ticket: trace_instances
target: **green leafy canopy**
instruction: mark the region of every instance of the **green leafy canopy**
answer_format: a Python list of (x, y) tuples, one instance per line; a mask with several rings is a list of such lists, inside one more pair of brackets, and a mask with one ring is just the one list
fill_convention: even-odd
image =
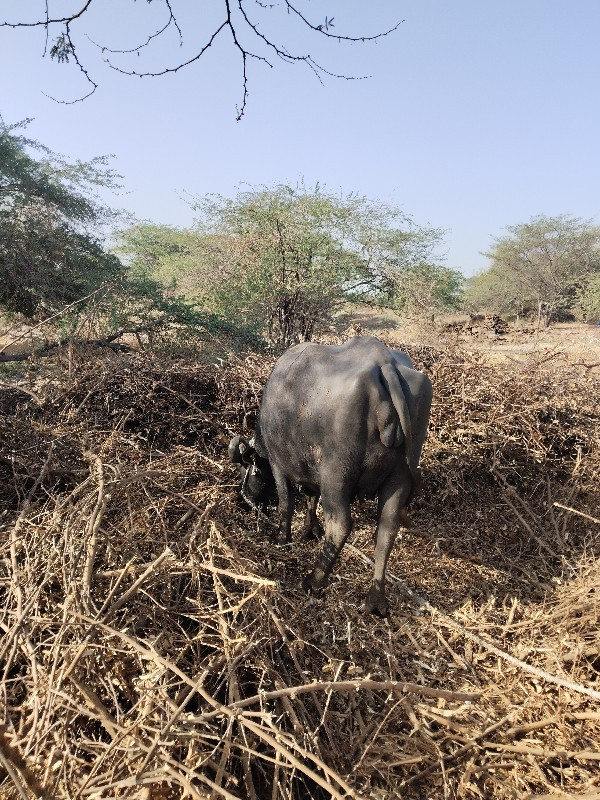
[[(121, 248), (133, 264), (188, 296), (198, 298), (211, 311), (263, 335), (275, 346), (286, 346), (330, 327), (336, 311), (349, 299), (364, 299), (401, 308), (439, 307), (451, 302), (461, 283), (457, 273), (445, 269), (435, 262), (434, 251), (443, 233), (431, 228), (420, 228), (398, 210), (354, 194), (336, 195), (319, 188), (281, 186), (240, 191), (232, 198), (215, 195), (194, 199), (193, 206), (199, 215), (195, 227), (186, 230), (156, 226), (136, 226), (123, 233)], [(408, 277), (419, 283), (420, 306), (408, 299)]]
[(115, 279), (123, 274), (123, 266), (115, 255), (108, 253), (104, 246), (104, 235), (115, 219), (116, 214), (98, 200), (95, 192), (98, 187), (116, 188), (119, 178), (108, 166), (108, 158), (98, 158), (91, 161), (70, 163), (41, 144), (25, 137), (21, 132), (28, 122), (9, 127), (0, 120), (0, 307), (32, 317), (51, 312), (89, 293), (103, 281)]

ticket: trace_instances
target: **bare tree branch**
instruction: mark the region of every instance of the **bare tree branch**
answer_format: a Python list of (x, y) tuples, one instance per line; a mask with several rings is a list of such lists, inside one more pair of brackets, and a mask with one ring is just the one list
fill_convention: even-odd
[[(241, 104), (235, 109), (238, 122), (243, 116), (247, 106), (249, 81), (248, 62), (251, 58), (273, 67), (268, 58), (253, 51), (244, 41), (243, 33), (252, 35), (267, 51), (272, 51), (284, 62), (290, 64), (304, 63), (323, 85), (323, 76), (348, 80), (356, 80), (371, 77), (367, 75), (354, 76), (338, 73), (323, 66), (309, 53), (294, 53), (281, 42), (264, 33), (248, 11), (248, 0), (235, 0), (235, 5), (229, 0), (219, 0), (224, 4), (225, 19), (208, 37), (205, 43), (190, 57), (182, 60), (173, 66), (144, 70), (130, 69), (115, 63), (108, 57), (104, 58), (105, 65), (122, 74), (139, 77), (155, 77), (175, 73), (199, 60), (211, 46), (223, 29), (229, 28), (234, 48), (241, 55), (242, 93)], [(32, 22), (8, 21), (0, 22), (0, 27), (25, 28), (44, 27), (46, 32), (44, 55), (48, 52), (48, 41), (51, 27), (64, 26), (50, 48), (50, 56), (60, 62), (68, 62), (71, 57), (91, 88), (88, 92), (73, 100), (61, 100), (49, 94), (45, 95), (62, 104), (70, 104), (84, 100), (96, 91), (98, 85), (81, 59), (77, 41), (72, 34), (72, 24), (82, 18), (89, 9), (93, 0), (88, 0), (73, 14), (61, 16), (51, 16), (49, 6), (49, 0), (45, 0), (45, 17)], [(333, 33), (334, 19), (326, 16), (323, 24), (312, 23), (290, 0), (284, 0), (283, 10), (301, 21), (303, 27), (328, 39), (334, 39), (339, 42), (360, 43), (375, 41), (392, 33), (398, 29), (403, 20), (383, 32), (367, 36), (352, 36)], [(162, 0), (168, 12), (167, 21), (153, 33), (149, 34), (142, 43), (127, 49), (112, 48), (96, 40), (86, 33), (85, 37), (103, 53), (113, 56), (138, 54), (161, 36), (173, 25), (178, 32), (180, 48), (183, 44), (183, 32), (173, 11), (172, 0)], [(276, 9), (279, 4), (255, 1), (258, 7), (265, 10)]]
[(125, 75), (140, 77), (156, 77), (177, 72), (181, 69), (197, 61), (212, 44), (218, 35), (228, 24), (226, 19), (212, 35), (207, 44), (203, 46), (201, 50), (194, 56), (186, 61), (181, 63), (174, 67), (168, 67), (158, 71), (141, 72), (133, 70), (125, 70), (114, 65), (106, 59), (106, 63), (114, 70)]
[(46, 27), (51, 24), (70, 23), (76, 19), (80, 18), (89, 8), (93, 1), (94, 0), (87, 0), (83, 7), (77, 12), (71, 15), (54, 19), (48, 19), (48, 10), (46, 13), (46, 19), (30, 23), (18, 22), (4, 22), (0, 23), (0, 27), (11, 27), (15, 28), (20, 27)]
[(373, 41), (388, 35), (397, 30), (404, 20), (400, 20), (396, 25), (384, 32), (370, 36), (351, 37), (337, 34), (333, 34), (328, 31), (326, 25), (314, 25), (308, 21), (296, 7), (287, 0), (285, 0), (286, 7), (300, 18), (308, 28), (325, 36), (339, 41), (362, 42)]
[[(64, 37), (67, 43), (68, 48), (73, 57), (73, 58), (79, 69), (85, 77), (88, 83), (92, 85), (92, 89), (87, 94), (70, 101), (60, 100), (50, 95), (45, 94), (51, 99), (60, 104), (73, 104), (84, 100), (95, 92), (98, 87), (98, 85), (90, 76), (87, 70), (80, 61), (76, 53), (75, 46), (71, 37), (70, 26), (70, 22), (67, 22), (65, 28), (65, 33)], [(68, 55), (64, 57), (68, 62)]]
[(178, 33), (181, 47), (183, 43), (183, 35), (180, 27), (174, 14), (169, 0), (164, 0), (166, 6), (169, 12), (167, 22), (159, 29), (147, 37), (146, 41), (141, 44), (129, 49), (110, 48), (97, 42), (90, 36), (86, 34), (87, 39), (103, 52), (108, 52), (114, 54), (120, 54), (129, 55), (134, 53), (138, 53), (146, 47), (156, 38), (163, 34), (173, 23)]

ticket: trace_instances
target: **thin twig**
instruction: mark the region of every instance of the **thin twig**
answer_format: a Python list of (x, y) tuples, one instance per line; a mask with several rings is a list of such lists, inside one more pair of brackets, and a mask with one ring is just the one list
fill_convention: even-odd
[(571, 507), (563, 505), (557, 502), (553, 502), (553, 506), (575, 514), (593, 522), (600, 525), (600, 519), (587, 514)]

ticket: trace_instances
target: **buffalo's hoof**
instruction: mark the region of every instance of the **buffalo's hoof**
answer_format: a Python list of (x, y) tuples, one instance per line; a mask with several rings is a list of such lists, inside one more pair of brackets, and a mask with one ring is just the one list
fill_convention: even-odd
[(364, 610), (365, 614), (374, 614), (385, 619), (389, 614), (389, 606), (386, 598), (383, 593), (373, 589), (370, 589), (365, 602)]
[(312, 574), (308, 574), (302, 581), (302, 586), (303, 590), (312, 596), (317, 597), (323, 596), (324, 587), (314, 587), (312, 580)]
[(287, 537), (283, 534), (275, 533), (269, 536), (270, 545), (271, 544), (279, 546), (287, 545), (291, 544), (291, 537)]

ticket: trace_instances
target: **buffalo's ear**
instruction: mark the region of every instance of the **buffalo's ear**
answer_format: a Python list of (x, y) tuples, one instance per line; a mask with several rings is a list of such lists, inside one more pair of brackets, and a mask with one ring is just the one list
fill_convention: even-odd
[(253, 439), (248, 442), (242, 438), (240, 441), (239, 450), (242, 464), (247, 467), (256, 463), (256, 450), (254, 446), (254, 441)]
[(242, 442), (247, 448), (247, 443), (238, 436), (234, 436), (229, 444), (228, 451), (230, 460), (235, 464), (242, 464), (242, 457), (241, 448)]
[(231, 441), (228, 448), (229, 457), (232, 462), (236, 464), (240, 464), (247, 466), (254, 463), (254, 459), (256, 451), (252, 443), (250, 443), (243, 438), (236, 435)]

